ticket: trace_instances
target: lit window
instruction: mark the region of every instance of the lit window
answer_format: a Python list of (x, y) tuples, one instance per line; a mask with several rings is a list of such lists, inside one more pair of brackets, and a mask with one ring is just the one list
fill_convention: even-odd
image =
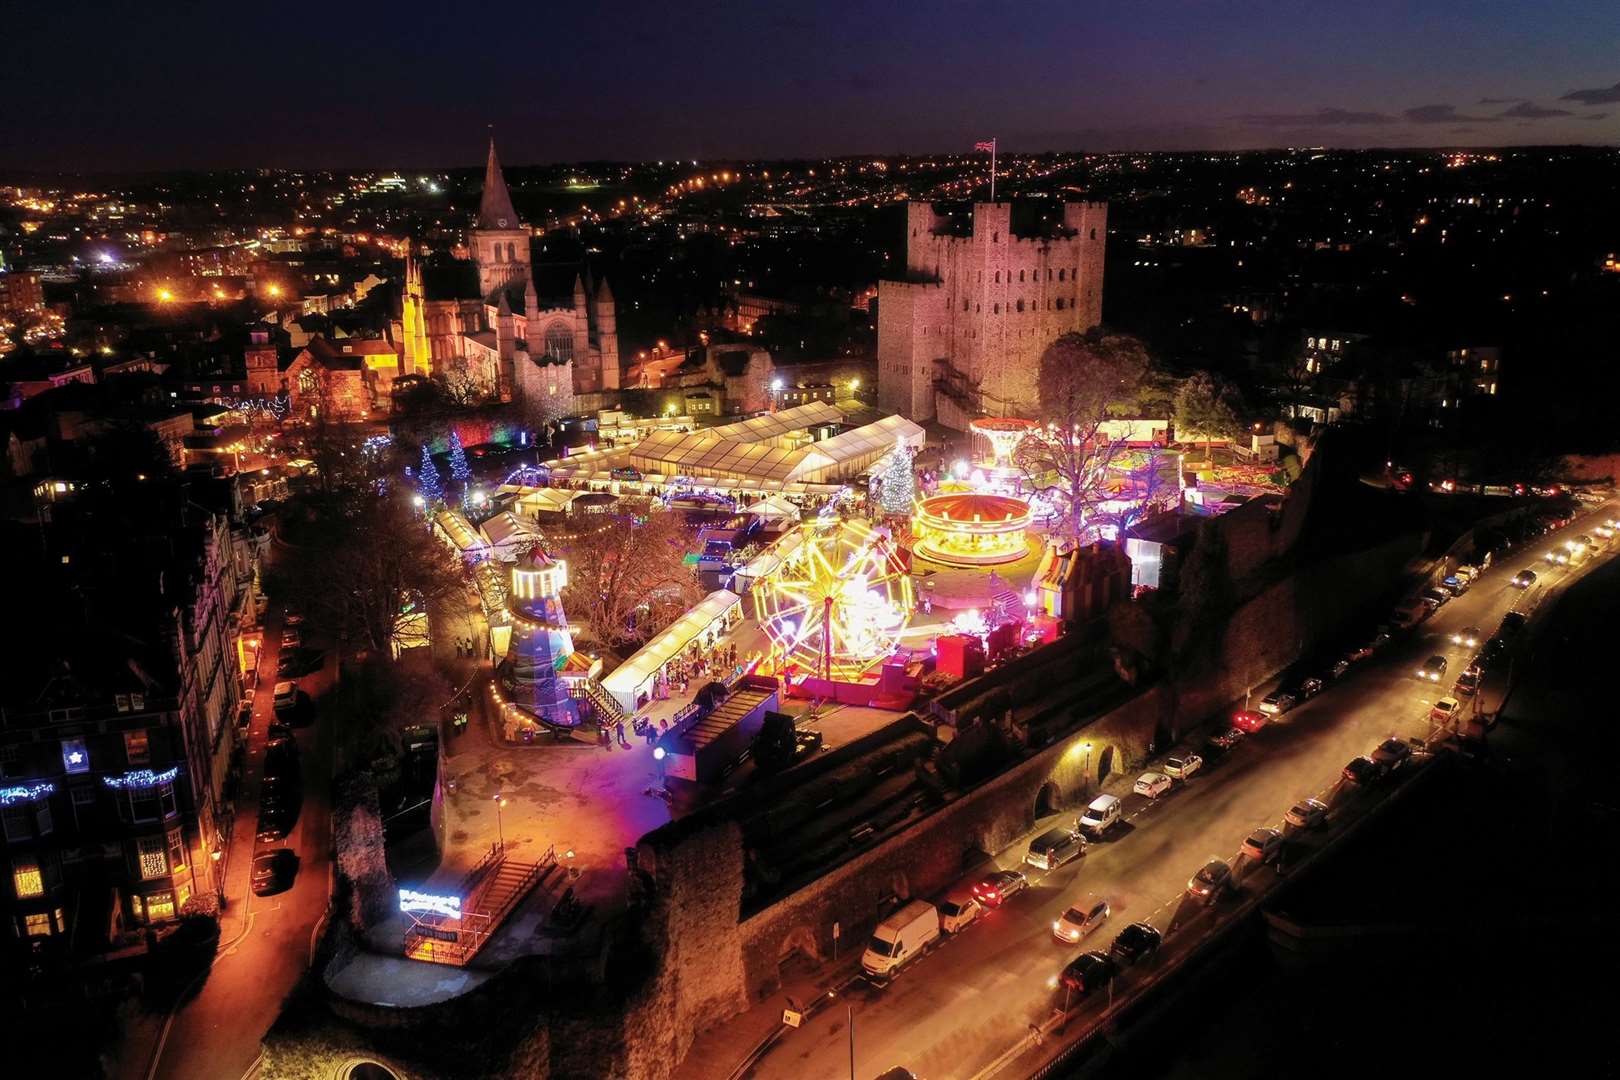
[(164, 891), (149, 895), (145, 901), (145, 909), (147, 921), (152, 922), (173, 918), (175, 913), (175, 906), (174, 895), (172, 891)]
[(26, 935), (31, 936), (49, 936), (51, 933), (50, 916), (44, 913), (26, 914), (25, 919)]
[(19, 898), (30, 898), (42, 896), (44, 892), (43, 878), (37, 860), (32, 857), (19, 857), (13, 860), (14, 874), (14, 883), (16, 894)]
[(126, 732), (124, 738), (128, 762), (131, 766), (148, 764), (149, 758), (149, 738), (146, 728), (134, 731)]
[(169, 861), (174, 873), (180, 873), (185, 869), (187, 864), (186, 850), (181, 829), (174, 829), (169, 832), (167, 841)]
[(169, 871), (168, 862), (166, 857), (164, 840), (160, 837), (138, 837), (138, 856), (141, 875), (143, 879), (148, 880), (167, 876)]

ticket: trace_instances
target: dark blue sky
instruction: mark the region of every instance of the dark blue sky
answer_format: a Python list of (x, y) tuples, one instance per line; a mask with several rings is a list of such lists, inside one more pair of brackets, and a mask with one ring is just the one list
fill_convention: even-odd
[(594, 158), (757, 157), (961, 149), (994, 134), (1008, 150), (1229, 148), (1311, 144), (1358, 146), (1620, 142), (1620, 0), (1337, 0), (1145, 0), (1117, 2), (733, 2), (325, 3), (212, 0), (197, 3), (13, 0), (0, 19), (0, 167), (97, 169), (239, 166), (461, 166), (477, 164), (485, 126), (494, 123), (506, 161), (524, 163)]

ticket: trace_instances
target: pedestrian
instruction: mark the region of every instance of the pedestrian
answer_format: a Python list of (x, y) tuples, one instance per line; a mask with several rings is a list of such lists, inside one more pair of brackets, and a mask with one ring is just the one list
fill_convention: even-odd
[(619, 720), (616, 725), (617, 741), (622, 745), (626, 744), (625, 729), (623, 721)]

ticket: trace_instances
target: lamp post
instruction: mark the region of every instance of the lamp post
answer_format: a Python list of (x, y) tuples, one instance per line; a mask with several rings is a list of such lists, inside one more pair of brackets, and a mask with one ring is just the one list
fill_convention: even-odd
[(497, 820), (499, 844), (501, 851), (504, 852), (504, 835), (502, 815), (502, 808), (507, 804), (504, 796), (498, 794), (492, 797), (496, 805), (497, 813)]
[(223, 854), (222, 848), (216, 846), (210, 853), (213, 869), (212, 874), (218, 902), (221, 910), (225, 908), (225, 896), (222, 883), (220, 879), (220, 871)]
[(1083, 766), (1083, 770), (1086, 781), (1086, 787), (1088, 794), (1091, 787), (1090, 765), (1090, 761), (1092, 749), (1092, 743), (1088, 741), (1083, 744), (1084, 757)]

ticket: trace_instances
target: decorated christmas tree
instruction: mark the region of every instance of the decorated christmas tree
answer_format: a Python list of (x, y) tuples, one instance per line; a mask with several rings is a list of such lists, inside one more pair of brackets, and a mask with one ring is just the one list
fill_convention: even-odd
[(471, 476), (471, 471), (458, 433), (452, 430), (449, 439), (449, 451), (448, 466), (451, 478), (457, 484), (465, 488)]
[(907, 516), (911, 514), (916, 495), (916, 489), (911, 452), (902, 441), (897, 440), (894, 448), (885, 460), (880, 472), (882, 483), (880, 504), (885, 514)]
[(423, 444), (417, 477), (419, 493), (430, 511), (445, 500), (442, 481), (438, 470), (432, 458), (428, 446)]

